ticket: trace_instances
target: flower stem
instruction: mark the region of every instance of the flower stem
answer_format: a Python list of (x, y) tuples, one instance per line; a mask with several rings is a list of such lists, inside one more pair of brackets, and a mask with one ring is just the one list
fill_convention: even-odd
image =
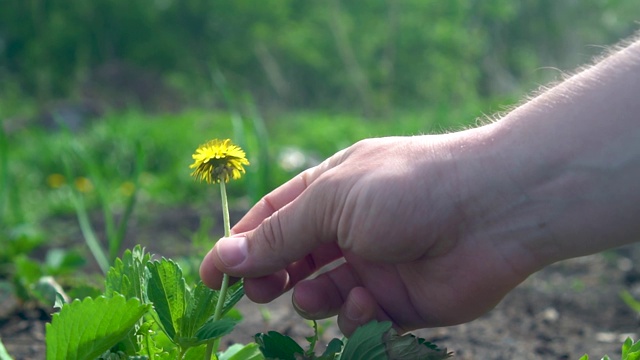
[[(224, 181), (220, 182), (222, 208), (224, 227), (224, 237), (230, 237), (230, 223), (228, 199), (226, 192), (226, 185)], [(214, 314), (214, 320), (217, 321), (222, 317), (222, 311), (225, 300), (229, 282), (229, 277), (227, 274), (223, 274), (223, 278)], [(205, 352), (205, 360), (210, 360), (214, 347), (217, 347), (218, 339), (217, 339), (208, 343)]]
[[(225, 182), (221, 181), (220, 183), (222, 206), (224, 225), (224, 236), (229, 238), (230, 234), (230, 227), (229, 208), (226, 190)], [(229, 277), (227, 274), (223, 274), (223, 278), (219, 294), (218, 300), (214, 314), (214, 320), (219, 320), (222, 315), (222, 310), (224, 303), (229, 282)]]

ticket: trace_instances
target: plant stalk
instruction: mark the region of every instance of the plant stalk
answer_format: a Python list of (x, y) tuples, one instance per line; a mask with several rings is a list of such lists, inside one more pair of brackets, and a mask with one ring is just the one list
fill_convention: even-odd
[[(226, 190), (226, 185), (224, 181), (220, 181), (220, 186), (223, 217), (224, 229), (224, 237), (230, 237), (230, 221), (228, 200)], [(229, 283), (229, 277), (227, 274), (223, 274), (223, 278), (214, 314), (214, 320), (217, 321), (222, 317), (222, 311)], [(214, 346), (217, 341), (212, 341), (207, 344), (205, 355), (205, 360), (210, 360)]]
[(75, 208), (81, 232), (83, 235), (84, 240), (101, 270), (106, 275), (109, 269), (109, 261), (99, 242), (90, 222), (88, 213), (83, 200), (80, 194), (76, 194), (73, 189), (69, 189), (71, 198)]

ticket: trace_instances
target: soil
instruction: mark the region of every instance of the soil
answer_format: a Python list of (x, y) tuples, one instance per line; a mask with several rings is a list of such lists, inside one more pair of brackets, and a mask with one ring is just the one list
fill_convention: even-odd
[[(640, 271), (633, 266), (640, 260), (640, 246), (630, 246), (595, 255), (564, 261), (550, 266), (533, 275), (504, 298), (496, 308), (477, 320), (457, 326), (421, 330), (413, 333), (454, 352), (454, 359), (464, 360), (471, 359), (578, 359), (587, 352), (593, 359), (599, 359), (606, 354), (614, 359), (619, 358), (622, 341), (628, 336), (637, 339), (640, 331), (640, 317), (621, 300), (620, 292), (625, 289), (640, 300)], [(6, 290), (0, 289), (0, 338), (14, 359), (45, 359), (44, 335), (45, 324), (49, 319), (47, 310), (19, 306)], [(287, 334), (304, 344), (304, 337), (312, 334), (309, 324), (293, 311), (288, 293), (268, 305), (256, 305), (245, 299), (239, 303), (239, 309), (245, 318), (233, 333), (224, 339), (225, 344), (250, 342), (254, 333), (273, 330)], [(185, 226), (191, 230), (197, 225), (197, 217), (191, 212), (182, 210), (159, 221), (138, 222), (130, 232), (151, 234), (148, 239), (137, 237), (138, 242), (149, 247), (152, 253), (163, 244), (176, 244), (175, 238), (185, 238)], [(340, 334), (333, 318), (320, 322), (325, 343)], [(166, 222), (169, 218), (182, 225), (173, 227)], [(172, 248), (177, 252), (188, 251), (188, 246)], [(65, 236), (77, 236), (68, 232)]]

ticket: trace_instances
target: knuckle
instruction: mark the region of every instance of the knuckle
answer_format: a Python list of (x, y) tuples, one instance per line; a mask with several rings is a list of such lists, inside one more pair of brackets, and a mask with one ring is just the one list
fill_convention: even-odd
[(264, 246), (267, 252), (276, 254), (281, 251), (282, 251), (284, 242), (284, 233), (279, 214), (279, 211), (275, 211), (269, 218), (265, 219), (259, 228), (260, 234), (259, 234), (262, 239), (261, 245)]

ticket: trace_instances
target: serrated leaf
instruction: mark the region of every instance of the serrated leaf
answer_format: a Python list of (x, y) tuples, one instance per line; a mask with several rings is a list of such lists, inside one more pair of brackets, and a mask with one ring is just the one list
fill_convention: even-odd
[(122, 295), (115, 294), (110, 298), (102, 296), (95, 299), (87, 298), (82, 301), (76, 300), (63, 306), (59, 313), (53, 315), (51, 323), (46, 324), (46, 342), (47, 360), (59, 360), (94, 359), (106, 351), (126, 336), (136, 323), (149, 309), (149, 305), (144, 305), (137, 299), (126, 300)]
[(184, 278), (180, 266), (174, 262), (163, 258), (162, 260), (147, 263), (147, 267), (150, 275), (147, 284), (147, 289), (146, 293), (148, 300), (152, 303), (159, 322), (165, 333), (175, 342), (180, 335), (181, 323), (185, 313), (186, 307), (186, 287)]
[(138, 342), (140, 348), (139, 353), (144, 355), (149, 358), (154, 359), (159, 358), (164, 351), (156, 344), (155, 338), (154, 334), (158, 334), (162, 333), (153, 331), (153, 326), (155, 323), (151, 320), (150, 320), (143, 323), (138, 329), (136, 334), (139, 340), (139, 344)]
[(195, 336), (198, 342), (201, 343), (207, 342), (211, 340), (219, 338), (230, 333), (234, 328), (237, 323), (237, 321), (225, 318), (216, 321), (212, 319), (204, 324), (201, 328), (196, 331)]
[(245, 293), (244, 292), (243, 281), (239, 281), (228, 288), (222, 310), (222, 315), (226, 314), (229, 311), (241, 300)]
[(291, 360), (296, 360), (304, 355), (304, 350), (291, 338), (289, 336), (283, 335), (275, 331), (270, 331), (267, 333), (260, 333), (255, 335), (255, 340), (266, 359)]
[(446, 349), (441, 350), (435, 345), (413, 335), (409, 334), (401, 336), (393, 329), (389, 329), (383, 336), (387, 353), (388, 359), (393, 360), (415, 359), (426, 360), (439, 360), (451, 357), (451, 353), (447, 353)]
[[(182, 332), (183, 336), (188, 337), (194, 336), (196, 330), (202, 326), (215, 312), (218, 299), (220, 295), (220, 291), (210, 289), (200, 281), (193, 290), (187, 295), (187, 309), (182, 324)], [(227, 288), (227, 294), (222, 309), (222, 315), (227, 314), (238, 302), (244, 295), (244, 288), (241, 281)]]
[(356, 329), (353, 335), (348, 339), (340, 358), (344, 360), (349, 359), (391, 360), (402, 359), (438, 360), (447, 358), (451, 355), (444, 350), (440, 350), (433, 344), (409, 334), (401, 336), (392, 328), (390, 322), (378, 322), (374, 320)]
[(146, 264), (150, 261), (150, 255), (145, 253), (143, 248), (138, 244), (133, 250), (126, 250), (121, 258), (116, 259), (113, 266), (109, 270), (105, 279), (105, 295), (109, 297), (114, 293), (118, 293), (123, 295), (127, 298), (136, 297), (144, 301), (144, 291), (146, 287), (148, 276), (146, 268)]
[(359, 359), (366, 360), (383, 360), (387, 359), (385, 348), (383, 341), (383, 336), (391, 327), (391, 322), (382, 322), (372, 321), (362, 326), (358, 327), (346, 343), (340, 359), (347, 360), (355, 360)]
[[(213, 321), (210, 319), (214, 315), (220, 292), (207, 287), (200, 281), (192, 291), (187, 291), (186, 296), (187, 308), (181, 323), (180, 337), (176, 340), (182, 344), (200, 343), (202, 339), (198, 339), (197, 331), (207, 322)], [(242, 297), (244, 293), (243, 287), (241, 283), (237, 283), (228, 288), (221, 314), (224, 315), (229, 312)]]
[(258, 343), (251, 343), (246, 345), (236, 344), (230, 346), (227, 350), (222, 353), (218, 355), (218, 360), (264, 360), (265, 358), (260, 351)]
[(194, 337), (197, 330), (214, 314), (219, 292), (211, 289), (207, 287), (200, 281), (193, 290), (187, 293), (187, 308), (181, 324), (181, 333), (183, 337), (190, 338)]

